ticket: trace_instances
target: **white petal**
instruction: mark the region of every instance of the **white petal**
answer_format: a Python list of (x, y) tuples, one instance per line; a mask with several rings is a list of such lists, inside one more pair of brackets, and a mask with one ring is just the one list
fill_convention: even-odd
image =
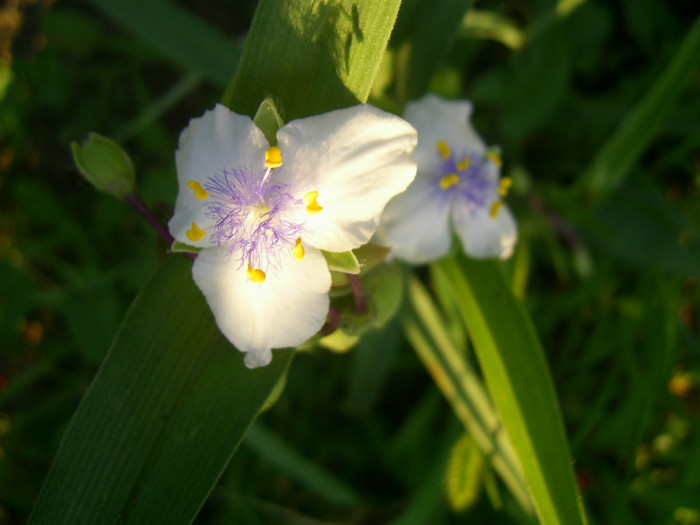
[(321, 212), (309, 216), (304, 210), (305, 229), (309, 232), (305, 238), (311, 244), (324, 250), (340, 252), (355, 248), (367, 242), (375, 231), (383, 208), (392, 197), (405, 189), (415, 176), (416, 166), (411, 156), (417, 142), (416, 131), (402, 119), (368, 105), (356, 106), (290, 122), (278, 131), (278, 144), (281, 148), (285, 165), (279, 174), (282, 181), (292, 184), (299, 198), (311, 191), (318, 191), (318, 204), (324, 208)]
[(278, 269), (268, 269), (265, 282), (258, 284), (248, 279), (246, 266), (240, 267), (235, 253), (229, 258), (225, 250), (216, 248), (201, 250), (193, 265), (193, 278), (203, 293), (223, 334), (240, 350), (247, 353), (245, 360), (248, 367), (263, 366), (271, 360), (271, 348), (298, 346), (319, 331), (325, 321), (329, 306), (330, 274), (325, 260), (319, 250), (307, 246), (305, 257), (300, 262), (290, 252), (280, 257)]
[(449, 222), (450, 201), (447, 195), (438, 188), (430, 178), (419, 174), (404, 193), (398, 195), (391, 200), (383, 213), (378, 234), (378, 241), (387, 243), (392, 249), (392, 255), (398, 258), (414, 264), (421, 264), (441, 258), (449, 251), (451, 243), (451, 232)]
[(459, 202), (455, 202), (452, 216), (455, 229), (463, 244), (466, 253), (475, 258), (499, 258), (504, 259), (510, 257), (517, 241), (517, 225), (509, 209), (505, 206), (501, 208), (495, 218), (491, 217), (488, 207), (471, 210), (466, 206), (459, 206)]
[(416, 150), (415, 157), (420, 169), (432, 172), (437, 172), (440, 158), (437, 152), (436, 145), (438, 141), (447, 141), (455, 155), (460, 155), (467, 152), (482, 153), (486, 148), (485, 144), (476, 132), (469, 121), (472, 110), (472, 104), (465, 100), (446, 100), (430, 94), (418, 100), (408, 103), (403, 117), (416, 128), (419, 138), (419, 143)]
[(212, 246), (210, 236), (206, 235), (200, 242), (194, 242), (185, 235), (193, 222), (206, 231), (212, 226), (212, 220), (205, 216), (205, 201), (196, 198), (193, 191), (187, 184), (191, 181), (197, 182), (203, 185), (210, 177), (221, 174), (223, 169), (230, 170), (241, 167), (257, 170), (263, 169), (265, 152), (269, 144), (263, 134), (248, 116), (235, 114), (223, 105), (216, 105), (214, 109), (208, 111), (201, 117), (192, 119), (180, 136), (179, 145), (176, 155), (176, 160), (179, 190), (173, 217), (169, 221), (170, 232), (178, 241), (197, 246)]

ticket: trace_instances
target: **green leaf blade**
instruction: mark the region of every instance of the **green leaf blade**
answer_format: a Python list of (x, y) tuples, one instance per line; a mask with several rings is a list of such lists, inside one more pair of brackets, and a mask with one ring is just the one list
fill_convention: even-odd
[[(258, 370), (246, 370), (241, 356), (219, 333), (203, 298), (191, 279), (189, 259), (173, 256), (144, 289), (132, 306), (110, 352), (72, 421), (33, 512), (31, 523), (142, 523), (151, 521), (188, 522), (193, 519), (263, 403), (291, 360), (292, 351), (276, 351), (272, 365)], [(170, 307), (167, 318), (163, 314), (164, 304)]]
[(528, 316), (511, 291), (497, 264), (491, 261), (477, 261), (461, 256), (456, 259), (446, 259), (436, 265), (436, 269), (445, 273), (453, 284), (454, 295), (470, 334), (493, 400), (501, 415), (503, 423), (510, 437), (519, 459), (541, 522), (549, 524), (573, 525), (586, 523), (574, 480), (569, 451), (553, 385), (541, 347)]
[(700, 17), (698, 17), (668, 65), (642, 99), (604, 144), (574, 188), (574, 192), (590, 196), (605, 196), (610, 194), (622, 183), (648, 146), (658, 133), (677, 99), (697, 72), (700, 62)]
[(371, 0), (343, 0), (336, 2), (288, 2), (284, 0), (270, 0), (261, 3), (256, 13), (235, 81), (222, 101), (238, 113), (253, 115), (264, 96), (272, 97), (285, 122), (298, 118), (366, 102), (401, 2), (397, 0), (378, 2)]

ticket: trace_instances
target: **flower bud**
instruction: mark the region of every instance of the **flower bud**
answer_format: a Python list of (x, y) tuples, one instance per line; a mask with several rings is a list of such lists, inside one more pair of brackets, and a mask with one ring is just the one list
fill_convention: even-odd
[(133, 164), (128, 154), (114, 141), (96, 133), (90, 133), (89, 138), (80, 145), (75, 141), (71, 145), (74, 161), (81, 174), (95, 187), (99, 190), (121, 199), (135, 191), (135, 172)]

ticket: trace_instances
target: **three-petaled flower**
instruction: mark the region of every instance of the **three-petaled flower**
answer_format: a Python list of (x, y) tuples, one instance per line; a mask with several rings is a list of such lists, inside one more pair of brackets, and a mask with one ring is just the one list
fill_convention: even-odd
[(496, 150), (488, 149), (469, 122), (472, 107), (469, 101), (448, 101), (431, 94), (407, 105), (404, 118), (417, 129), (419, 140), (415, 155), (418, 166), (417, 176), (407, 190), (390, 201), (382, 217), (379, 240), (391, 246), (395, 257), (416, 264), (421, 264), (443, 257), (450, 249), (452, 241), (452, 226), (461, 240), (467, 254), (475, 258), (510, 257), (517, 239), (517, 227), (512, 215), (503, 202), (511, 183), (509, 178), (500, 179), (501, 160)]
[(277, 145), (271, 147), (263, 133), (248, 116), (236, 114), (219, 105), (192, 121), (182, 133), (176, 156), (179, 192), (169, 230), (176, 240), (201, 249), (192, 267), (193, 277), (206, 299), (222, 332), (245, 356), (245, 364), (251, 368), (268, 364), (272, 357), (271, 349), (299, 345), (315, 334), (324, 324), (329, 307), (330, 272), (321, 250), (343, 253), (368, 242), (376, 228), (383, 208), (392, 197), (405, 189), (415, 176), (416, 166), (412, 156), (417, 140), (415, 130), (403, 120), (365, 104), (293, 121), (277, 130)]

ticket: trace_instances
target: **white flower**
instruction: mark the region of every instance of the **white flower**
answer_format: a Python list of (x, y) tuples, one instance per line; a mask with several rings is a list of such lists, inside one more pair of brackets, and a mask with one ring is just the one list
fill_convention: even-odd
[(475, 258), (510, 257), (517, 239), (517, 226), (511, 213), (502, 200), (512, 182), (507, 178), (499, 180), (501, 161), (496, 151), (488, 149), (469, 122), (472, 107), (469, 101), (447, 101), (430, 94), (419, 100), (408, 104), (404, 118), (417, 129), (419, 140), (415, 155), (418, 166), (417, 176), (407, 190), (390, 201), (382, 217), (378, 240), (391, 246), (395, 257), (418, 265), (441, 258), (450, 250), (453, 226), (462, 243), (467, 254)]
[(236, 114), (219, 105), (192, 121), (182, 133), (176, 156), (179, 192), (169, 230), (176, 240), (201, 249), (193, 265), (193, 276), (211, 308), (221, 332), (245, 355), (245, 365), (252, 368), (270, 363), (273, 348), (297, 346), (316, 333), (323, 326), (329, 307), (330, 273), (321, 250), (341, 252), (356, 248), (368, 241), (376, 229), (383, 208), (391, 197), (404, 190), (415, 176), (416, 166), (411, 156), (417, 141), (415, 130), (401, 119), (364, 104), (290, 122), (277, 131), (277, 146), (270, 147), (262, 131), (246, 116)]

